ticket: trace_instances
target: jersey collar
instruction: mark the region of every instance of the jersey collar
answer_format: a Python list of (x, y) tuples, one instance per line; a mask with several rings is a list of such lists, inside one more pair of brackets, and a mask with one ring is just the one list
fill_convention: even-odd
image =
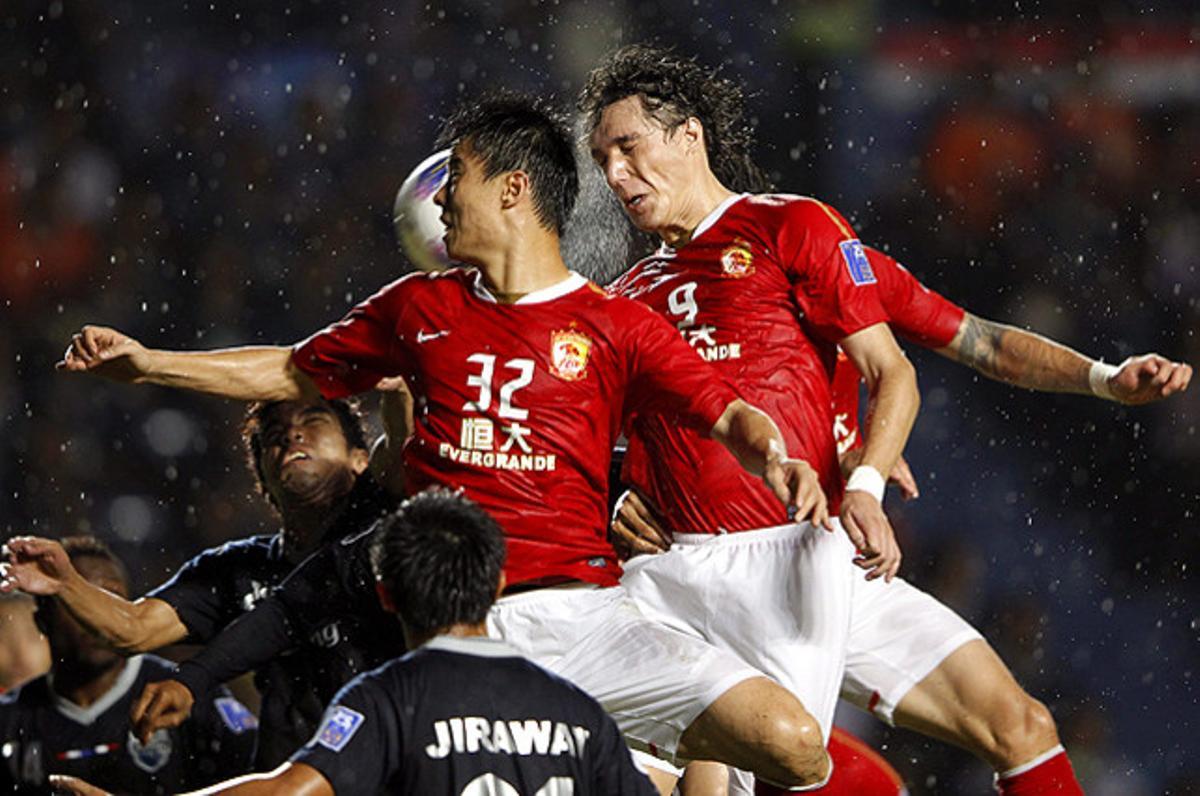
[[(566, 278), (555, 284), (530, 293), (526, 294), (511, 305), (535, 304), (548, 302), (566, 295), (584, 286), (588, 280), (580, 274), (572, 271)], [(499, 303), (495, 297), (486, 286), (481, 271), (476, 270), (473, 285), (473, 292), (479, 298), (490, 303)]]
[(126, 694), (132, 688), (138, 677), (142, 663), (142, 655), (127, 658), (124, 668), (109, 690), (89, 706), (85, 708), (74, 703), (57, 693), (54, 688), (53, 673), (46, 674), (54, 706), (60, 714), (82, 725), (91, 725)]
[[(689, 242), (694, 241), (715, 224), (732, 205), (750, 195), (747, 193), (739, 193), (726, 198), (703, 219), (699, 223), (693, 232)], [(660, 246), (660, 253), (665, 254), (673, 253), (675, 249), (664, 243)]]
[(520, 653), (503, 641), (485, 636), (450, 636), (445, 635), (435, 637), (424, 644), (422, 648), (484, 657), (501, 658), (522, 657)]

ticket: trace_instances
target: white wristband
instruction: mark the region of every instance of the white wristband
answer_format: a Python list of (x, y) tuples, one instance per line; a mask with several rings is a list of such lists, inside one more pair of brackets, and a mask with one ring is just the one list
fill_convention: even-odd
[(846, 484), (845, 491), (864, 491), (870, 494), (882, 503), (886, 486), (886, 480), (874, 467), (862, 465), (854, 469)]
[(1118, 400), (1108, 381), (1119, 372), (1120, 367), (1106, 363), (1101, 360), (1097, 360), (1091, 366), (1088, 377), (1090, 389), (1095, 396), (1105, 399), (1114, 401)]

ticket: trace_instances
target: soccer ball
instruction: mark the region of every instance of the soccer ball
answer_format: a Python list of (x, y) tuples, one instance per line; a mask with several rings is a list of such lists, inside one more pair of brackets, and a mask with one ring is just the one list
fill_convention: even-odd
[(447, 181), (450, 150), (446, 149), (433, 154), (420, 163), (405, 179), (396, 196), (393, 213), (393, 219), (397, 237), (406, 256), (418, 268), (425, 271), (438, 271), (450, 265), (443, 238), (445, 228), (440, 219), (441, 210), (433, 201), (433, 197)]

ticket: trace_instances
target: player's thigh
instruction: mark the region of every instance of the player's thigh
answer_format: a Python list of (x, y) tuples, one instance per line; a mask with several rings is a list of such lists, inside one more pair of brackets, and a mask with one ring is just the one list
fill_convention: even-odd
[(763, 674), (733, 655), (704, 641), (657, 623), (643, 615), (620, 587), (562, 592), (546, 589), (501, 599), (489, 614), (489, 632), (506, 640), (522, 653), (591, 694), (616, 721), (631, 746), (673, 761), (681, 734), (720, 697), (746, 679), (761, 679)]
[(968, 643), (957, 649), (907, 693), (896, 708), (894, 721), (898, 725), (963, 747), (999, 766), (1015, 765), (1057, 744), (1057, 735), (1047, 710), (1022, 689), (998, 655), (984, 640), (980, 639)]
[(687, 765), (683, 778), (678, 785), (681, 796), (729, 796), (730, 770), (726, 765), (712, 761), (695, 761)]
[(841, 689), (842, 697), (890, 724), (894, 723), (894, 713), (902, 699), (962, 646), (983, 639), (973, 627), (937, 599), (897, 577), (890, 584), (880, 579), (872, 581), (856, 580), (853, 598), (850, 629), (847, 643), (845, 673)]
[(702, 538), (678, 537), (672, 551), (632, 562), (622, 582), (645, 614), (730, 651), (795, 694), (826, 732), (830, 729), (840, 686), (850, 617), (853, 581), (859, 571), (852, 566), (853, 549), (842, 531), (830, 532), (804, 524)]
[(661, 796), (670, 796), (674, 793), (683, 773), (684, 769), (641, 750), (631, 748), (631, 753), (637, 768), (645, 773)]

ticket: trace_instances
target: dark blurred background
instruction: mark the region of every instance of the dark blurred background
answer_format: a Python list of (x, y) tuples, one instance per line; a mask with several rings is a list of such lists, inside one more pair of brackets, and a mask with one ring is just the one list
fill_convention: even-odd
[[(588, 69), (612, 46), (645, 39), (674, 44), (746, 82), (760, 135), (757, 154), (786, 191), (816, 195), (845, 212), (865, 241), (891, 252), (927, 283), (978, 314), (1032, 328), (1110, 362), (1147, 350), (1200, 364), (1200, 11), (1194, 3), (932, 2), (845, 0), (781, 3), (638, 0), (587, 3), (264, 0), (177, 3), (8, 0), (0, 12), (0, 533), (97, 533), (132, 563), (136, 588), (154, 585), (192, 553), (222, 540), (274, 527), (243, 466), (236, 431), (242, 407), (227, 402), (55, 374), (52, 365), (84, 322), (110, 323), (156, 347), (204, 348), (252, 342), (291, 343), (324, 325), (408, 268), (391, 233), (391, 199), (408, 170), (430, 152), (438, 120), (460, 94), (500, 83), (572, 99)], [(913, 351), (923, 393), (923, 410), (907, 454), (924, 492), (911, 506), (890, 499), (906, 548), (905, 574), (977, 623), (1028, 689), (1051, 706), (1089, 794), (1199, 794), (1200, 611), (1200, 390), (1136, 410), (1084, 397), (1036, 395), (989, 382), (924, 351)], [(955, 751), (848, 713), (843, 720), (883, 749), (917, 794), (988, 793), (991, 772)]]

